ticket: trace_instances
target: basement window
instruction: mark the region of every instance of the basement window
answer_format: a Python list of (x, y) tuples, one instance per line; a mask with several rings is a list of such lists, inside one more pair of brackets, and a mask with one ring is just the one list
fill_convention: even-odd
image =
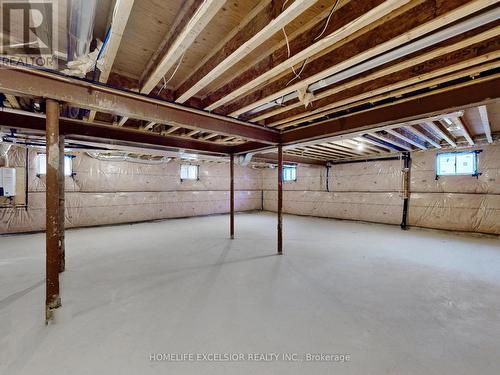
[(195, 165), (183, 164), (181, 166), (180, 178), (181, 176), (181, 181), (188, 180), (198, 180), (199, 178), (199, 166)]
[(478, 176), (477, 159), (478, 151), (466, 151), (468, 152), (446, 153), (437, 154), (436, 165), (436, 176)]
[(285, 166), (283, 169), (283, 181), (285, 182), (296, 181), (297, 179), (297, 167), (295, 166)]
[[(41, 153), (37, 155), (37, 176), (46, 175), (46, 155), (45, 153)], [(64, 158), (64, 175), (69, 177), (73, 175), (73, 169), (72, 162), (73, 156), (69, 155), (65, 155)]]

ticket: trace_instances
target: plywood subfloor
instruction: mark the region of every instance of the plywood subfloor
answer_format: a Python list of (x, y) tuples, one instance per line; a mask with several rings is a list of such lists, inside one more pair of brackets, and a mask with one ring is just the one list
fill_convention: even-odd
[[(236, 220), (237, 240), (227, 240), (228, 218), (224, 216), (185, 219), (133, 225), (67, 231), (67, 269), (62, 278), (62, 309), (58, 311), (55, 324), (45, 327), (44, 322), (44, 234), (0, 237), (0, 374), (151, 374), (162, 373), (185, 374), (296, 374), (496, 374), (500, 373), (498, 346), (500, 339), (500, 241), (496, 239), (467, 237), (449, 233), (421, 230), (400, 231), (398, 227), (291, 216), (285, 216), (285, 256), (275, 256), (275, 215), (268, 213), (238, 214)], [(150, 353), (270, 353), (348, 353), (352, 357), (349, 363), (315, 362), (150, 362)]]

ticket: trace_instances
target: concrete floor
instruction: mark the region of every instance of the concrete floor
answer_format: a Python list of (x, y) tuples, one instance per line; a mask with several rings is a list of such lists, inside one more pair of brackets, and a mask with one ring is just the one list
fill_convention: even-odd
[[(450, 233), (414, 229), (403, 233), (398, 227), (292, 216), (285, 216), (285, 256), (275, 256), (275, 216), (269, 212), (236, 215), (237, 240), (227, 240), (228, 216), (218, 216), (177, 220), (133, 225), (67, 231), (67, 270), (62, 277), (62, 304), (54, 324), (44, 326), (44, 234), (0, 237), (0, 374), (203, 374), (325, 374), (500, 374), (500, 241), (495, 238), (478, 238)], [(206, 361), (190, 362), (149, 361), (152, 353), (289, 353), (297, 353), (296, 360), (308, 353), (338, 353), (351, 355), (348, 362), (269, 361), (217, 362)]]

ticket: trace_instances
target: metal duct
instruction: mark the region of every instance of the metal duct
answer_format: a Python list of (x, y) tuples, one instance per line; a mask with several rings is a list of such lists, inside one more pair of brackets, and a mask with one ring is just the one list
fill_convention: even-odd
[(160, 159), (141, 159), (143, 158), (133, 156), (128, 153), (119, 152), (115, 153), (107, 153), (91, 152), (87, 152), (87, 155), (95, 159), (102, 161), (125, 162), (129, 162), (143, 164), (154, 165), (165, 164), (171, 161), (172, 159), (167, 157), (163, 157)]
[(248, 153), (243, 156), (241, 156), (236, 159), (237, 164), (244, 167), (248, 166), (250, 162), (251, 162), (253, 157), (253, 153)]
[(12, 145), (4, 143), (2, 138), (4, 134), (0, 133), (0, 166), (7, 167), (8, 167), (8, 153)]
[(68, 62), (77, 60), (83, 56), (87, 56), (90, 52), (90, 46), (93, 39), (93, 33), (97, 0), (70, 0), (68, 35)]

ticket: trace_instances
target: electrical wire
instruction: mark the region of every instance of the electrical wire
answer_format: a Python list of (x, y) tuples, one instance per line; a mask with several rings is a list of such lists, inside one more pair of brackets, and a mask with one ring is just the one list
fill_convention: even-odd
[(165, 76), (162, 77), (164, 82), (162, 86), (158, 91), (157, 95), (161, 95), (159, 94), (165, 89), (167, 85), (171, 80), (174, 76), (179, 68), (181, 64), (185, 54), (185, 51), (179, 60), (177, 65), (175, 69), (172, 74), (168, 80), (165, 80)]
[(315, 41), (321, 37), (325, 32), (328, 26), (333, 13), (337, 7), (338, 3), (339, 5), (340, 0), (336, 0), (336, 1), (329, 13), (327, 20), (322, 30), (319, 35), (314, 38), (313, 41)]
[(92, 82), (95, 82), (96, 78), (96, 74), (97, 66), (98, 62), (108, 43), (109, 39), (111, 35), (111, 32), (114, 20), (116, 19), (116, 16), (118, 8), (118, 2), (116, 2), (114, 7), (112, 16), (109, 28), (108, 29), (102, 46), (99, 52), (95, 62), (93, 75)]
[[(283, 27), (282, 30), (283, 34), (284, 34), (287, 47), (288, 57), (289, 58), (291, 53), (290, 51), (290, 47), (288, 38), (287, 34), (285, 30), (285, 27)], [(285, 8), (285, 7), (289, 0), (286, 0), (283, 4), (281, 10), (281, 12), (283, 12)]]
[(108, 43), (110, 38), (112, 26), (112, 24), (111, 24), (107, 31), (104, 42), (100, 49), (95, 61), (92, 82), (95, 82), (96, 78), (97, 65), (100, 58), (101, 58), (102, 54), (107, 46)]
[[(303, 71), (308, 60), (308, 57), (304, 62), (298, 74), (292, 65), (291, 69), (292, 71), (295, 76), (285, 85), (285, 87), (287, 86), (296, 79), (301, 77), (300, 76), (300, 75)], [(285, 28), (283, 26), (282, 31), (284, 35), (287, 48), (287, 58), (290, 58), (291, 54), (290, 45), (288, 37)], [(283, 4), (281, 11), (282, 10), (283, 11), (285, 7), (289, 0), (286, 0)], [(281, 103), (282, 105), (282, 100)]]
[(289, 0), (287, 0), (283, 3), (281, 11), (282, 10), (283, 11), (285, 7)]
[(299, 78), (301, 78), (300, 75), (303, 71), (308, 61), (308, 59), (307, 57), (305, 61), (304, 59), (304, 62), (299, 72), (297, 73), (294, 68), (294, 67), (291, 68), (293, 73), (294, 73), (295, 77), (294, 77), (290, 80), (289, 80), (285, 86), (285, 87), (287, 86), (295, 80)]
[(289, 58), (291, 53), (290, 51), (290, 47), (288, 38), (284, 27), (282, 29), (283, 35), (284, 33), (287, 49), (287, 57)]

